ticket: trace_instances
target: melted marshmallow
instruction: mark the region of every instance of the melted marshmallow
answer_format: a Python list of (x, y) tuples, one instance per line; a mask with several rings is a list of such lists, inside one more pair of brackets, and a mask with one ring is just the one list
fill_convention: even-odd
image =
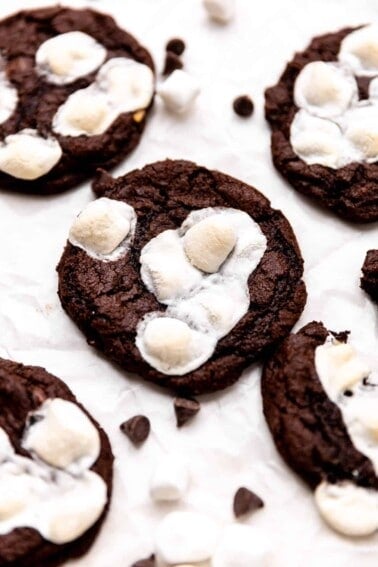
[(62, 155), (62, 150), (60, 144), (52, 137), (46, 138), (42, 137), (36, 130), (28, 129), (24, 129), (14, 134), (8, 135), (0, 145), (0, 171), (19, 179), (28, 180), (34, 180), (39, 178), (48, 173), (59, 161)]
[(373, 76), (378, 75), (378, 25), (372, 24), (361, 28), (347, 35), (341, 43), (339, 54), (339, 61), (350, 68), (358, 76)]
[(80, 31), (73, 31), (61, 34), (48, 40), (41, 44), (36, 53), (36, 59), (37, 71), (50, 82), (59, 85), (72, 83), (79, 78), (95, 71), (104, 61), (106, 57), (106, 49), (92, 37), (87, 34)]
[[(348, 433), (355, 448), (371, 460), (378, 476), (378, 394), (372, 386), (364, 381), (370, 374), (370, 370), (366, 363), (361, 359), (353, 347), (329, 337), (325, 343), (317, 348), (315, 354), (315, 365), (318, 376), (328, 397), (339, 407)], [(378, 528), (378, 492), (362, 488), (352, 483), (343, 483), (335, 485), (324, 483), (317, 488), (316, 501), (322, 514), (328, 523), (333, 526), (336, 530), (349, 535), (367, 535)], [(365, 507), (374, 512), (374, 522), (362, 513)], [(350, 396), (342, 395), (347, 391)]]
[(89, 204), (79, 215), (72, 224), (69, 234), (69, 240), (73, 245), (82, 249), (89, 255), (97, 259), (104, 260), (115, 260), (125, 253), (133, 239), (136, 227), (136, 215), (134, 209), (125, 203), (104, 197), (96, 200)]
[(197, 368), (212, 356), (218, 340), (227, 334), (248, 311), (249, 303), (248, 278), (260, 261), (266, 249), (266, 239), (258, 225), (245, 213), (236, 209), (208, 208), (192, 212), (179, 229), (164, 231), (150, 241), (141, 252), (141, 277), (149, 291), (155, 294), (159, 301), (169, 307), (165, 312), (153, 312), (145, 316), (139, 324), (137, 330), (136, 344), (144, 359), (161, 372), (172, 375), (182, 375)]
[(69, 96), (65, 102), (58, 109), (53, 119), (53, 130), (61, 135), (70, 136), (78, 136), (83, 135), (90, 136), (103, 134), (117, 118), (122, 113), (131, 112), (147, 108), (151, 101), (154, 89), (154, 76), (152, 70), (146, 65), (139, 63), (132, 59), (119, 57), (111, 59), (102, 66), (97, 75), (94, 83), (84, 89), (79, 90)]
[[(9, 81), (5, 72), (0, 70), (0, 124), (4, 123), (12, 115), (15, 110), (17, 106), (18, 100), (18, 95), (17, 90)], [(3, 63), (0, 56), (0, 69), (3, 67)]]
[[(5, 431), (0, 428), (0, 534), (4, 535), (19, 527), (29, 527), (35, 529), (47, 540), (57, 544), (63, 544), (77, 539), (95, 523), (103, 511), (107, 500), (107, 489), (102, 477), (87, 469), (98, 458), (99, 448), (98, 431), (78, 406), (64, 400), (54, 399), (45, 402), (40, 409), (29, 415), (22, 445), (26, 450), (30, 449), (39, 459), (31, 459), (16, 454)], [(58, 460), (59, 464), (69, 463), (67, 468), (57, 468), (47, 463)], [(51, 408), (59, 408), (59, 421), (51, 418)], [(68, 470), (77, 457), (81, 465), (76, 467), (74, 474)], [(53, 447), (53, 436), (58, 447)], [(71, 421), (73, 417), (75, 426)]]
[(345, 137), (353, 147), (358, 157), (357, 161), (365, 161), (368, 163), (372, 163), (378, 160), (378, 104), (372, 105), (362, 105), (352, 109), (345, 115)]

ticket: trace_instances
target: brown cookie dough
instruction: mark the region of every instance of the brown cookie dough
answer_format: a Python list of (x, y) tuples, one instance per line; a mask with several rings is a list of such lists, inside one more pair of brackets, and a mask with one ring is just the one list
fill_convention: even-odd
[(98, 424), (77, 401), (74, 395), (63, 382), (40, 367), (32, 367), (5, 360), (0, 359), (0, 397), (1, 405), (0, 426), (7, 433), (16, 452), (21, 455), (30, 457), (29, 453), (22, 448), (21, 441), (28, 413), (38, 409), (47, 398), (60, 398), (77, 404), (80, 408), (90, 419), (100, 434), (101, 448), (100, 455), (91, 469), (103, 479), (108, 488), (108, 504), (98, 521), (79, 538), (69, 543), (61, 545), (54, 544), (44, 539), (38, 531), (30, 528), (17, 528), (4, 535), (0, 535), (0, 565), (12, 567), (34, 567), (38, 566), (49, 567), (55, 567), (71, 559), (84, 555), (93, 543), (107, 514), (112, 488), (112, 473), (113, 457), (108, 439), (105, 433)]
[(362, 269), (361, 288), (368, 293), (375, 302), (378, 303), (378, 250), (368, 250)]
[(4, 140), (7, 136), (25, 129), (33, 129), (44, 137), (52, 136), (61, 144), (62, 156), (56, 164), (49, 172), (34, 180), (20, 179), (0, 171), (0, 187), (14, 191), (42, 194), (58, 193), (74, 186), (92, 176), (98, 167), (109, 169), (117, 164), (136, 147), (141, 137), (150, 108), (138, 112), (125, 112), (119, 115), (103, 134), (71, 136), (58, 134), (52, 130), (52, 120), (58, 109), (67, 99), (69, 95), (92, 84), (96, 76), (98, 69), (67, 84), (59, 85), (51, 83), (37, 72), (35, 64), (35, 56), (38, 49), (43, 42), (60, 34), (73, 31), (84, 32), (99, 42), (106, 50), (105, 61), (118, 57), (129, 58), (155, 69), (150, 55), (130, 34), (118, 27), (112, 17), (89, 9), (75, 10), (58, 6), (29, 11), (22, 11), (5, 19), (0, 22), (0, 50), (4, 59), (4, 70), (10, 82), (17, 90), (19, 99), (16, 109), (10, 117), (0, 125), (0, 140)]
[[(101, 172), (93, 185), (97, 195), (125, 202), (134, 208), (137, 216), (137, 225), (134, 240), (127, 252), (119, 260), (105, 262), (91, 257), (82, 249), (68, 242), (58, 267), (59, 281), (59, 294), (63, 307), (87, 337), (88, 342), (129, 372), (186, 396), (215, 391), (232, 385), (248, 365), (262, 355), (268, 348), (288, 334), (302, 311), (306, 298), (305, 286), (302, 280), (303, 264), (299, 249), (291, 227), (281, 212), (271, 208), (269, 201), (255, 189), (233, 178), (216, 171), (210, 171), (191, 162), (169, 160), (152, 164), (117, 179)], [(249, 277), (248, 284), (250, 299), (248, 311), (230, 332), (219, 341), (211, 358), (197, 369), (182, 375), (168, 375), (156, 370), (143, 359), (135, 343), (137, 325), (144, 316), (152, 311), (164, 311), (165, 307), (143, 284), (140, 274), (140, 250), (153, 238), (165, 230), (178, 228), (190, 212), (207, 207), (230, 207), (246, 212), (259, 226), (267, 241), (267, 248), (259, 264)]]
[[(318, 203), (330, 209), (342, 217), (351, 221), (368, 223), (378, 220), (378, 163), (361, 163), (355, 162), (336, 169), (317, 164), (309, 165), (294, 152), (290, 138), (290, 127), (298, 108), (294, 103), (293, 92), (295, 81), (300, 71), (309, 63), (315, 61), (335, 62), (342, 40), (356, 28), (346, 28), (340, 31), (316, 37), (304, 51), (297, 53), (287, 66), (276, 85), (266, 90), (265, 97), (265, 114), (272, 131), (271, 147), (274, 165), (296, 190), (313, 198)], [(369, 79), (365, 77), (356, 77), (359, 89), (360, 99), (367, 98)]]

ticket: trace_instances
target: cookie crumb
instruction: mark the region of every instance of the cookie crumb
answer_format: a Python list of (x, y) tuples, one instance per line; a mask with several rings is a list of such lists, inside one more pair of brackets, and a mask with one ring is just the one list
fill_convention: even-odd
[(235, 517), (238, 518), (263, 507), (264, 503), (262, 499), (250, 490), (244, 487), (242, 487), (237, 490), (234, 497), (233, 508)]
[(184, 41), (180, 38), (173, 38), (168, 41), (168, 42), (166, 46), (166, 50), (167, 52), (171, 52), (178, 56), (182, 55), (185, 50), (186, 46)]
[(177, 427), (181, 427), (191, 419), (199, 412), (200, 408), (200, 404), (197, 400), (193, 399), (181, 398), (175, 398), (174, 403), (174, 408), (176, 416)]
[(162, 73), (165, 77), (169, 75), (174, 71), (178, 69), (182, 69), (183, 67), (183, 63), (179, 57), (175, 53), (168, 51), (165, 58), (164, 68)]
[(247, 95), (241, 95), (234, 100), (233, 104), (233, 108), (235, 112), (238, 116), (244, 117), (248, 117), (252, 115), (254, 110), (254, 105), (252, 99)]
[(131, 567), (155, 567), (155, 557), (156, 556), (152, 555), (148, 558), (140, 560), (133, 564), (132, 565)]
[(150, 423), (149, 419), (145, 416), (141, 415), (136, 415), (120, 425), (121, 430), (130, 440), (134, 445), (138, 445), (144, 442), (148, 438), (150, 431)]

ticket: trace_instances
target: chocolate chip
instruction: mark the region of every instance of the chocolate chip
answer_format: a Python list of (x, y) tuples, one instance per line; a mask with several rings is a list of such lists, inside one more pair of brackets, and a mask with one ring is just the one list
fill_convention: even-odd
[(178, 38), (171, 38), (173, 39), (169, 40), (166, 46), (166, 51), (172, 52), (178, 56), (182, 55), (185, 49), (185, 43), (182, 39)]
[(344, 396), (348, 397), (352, 397), (353, 396), (353, 392), (350, 390), (345, 390), (344, 392)]
[(350, 334), (350, 331), (336, 332), (331, 331), (331, 333), (337, 341), (344, 343), (347, 343), (349, 334)]
[(251, 116), (254, 110), (254, 105), (251, 99), (248, 95), (243, 95), (236, 98), (233, 103), (233, 108), (236, 114), (237, 114), (242, 117), (247, 117)]
[(175, 54), (171, 52), (167, 52), (163, 71), (163, 75), (169, 75), (174, 71), (178, 69), (182, 69), (183, 68), (183, 64), (180, 58)]
[(155, 557), (156, 556), (152, 555), (148, 558), (144, 559), (138, 561), (131, 566), (132, 567), (155, 567)]
[(264, 503), (262, 499), (254, 493), (245, 487), (240, 487), (237, 491), (234, 497), (233, 508), (235, 517), (239, 518), (239, 517), (263, 507)]
[(120, 427), (121, 431), (126, 434), (131, 441), (136, 445), (143, 443), (147, 438), (150, 432), (150, 422), (148, 418), (142, 415), (138, 415), (131, 418), (127, 421), (121, 424)]
[(175, 398), (174, 403), (174, 409), (176, 415), (177, 427), (182, 427), (186, 422), (192, 418), (199, 412), (200, 408), (200, 404), (197, 400), (193, 399), (179, 398)]

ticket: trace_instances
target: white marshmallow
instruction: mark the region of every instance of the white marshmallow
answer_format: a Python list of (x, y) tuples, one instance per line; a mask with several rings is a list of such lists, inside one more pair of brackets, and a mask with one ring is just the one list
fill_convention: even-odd
[(160, 460), (151, 480), (150, 488), (150, 492), (152, 499), (158, 502), (161, 501), (178, 501), (184, 496), (187, 490), (189, 482), (189, 474), (187, 465), (184, 460), (173, 455), (170, 455)]
[(93, 38), (87, 34), (79, 31), (73, 31), (61, 34), (48, 40), (41, 44), (36, 53), (36, 63), (39, 74), (46, 77), (49, 82), (60, 85), (69, 83), (96, 70), (104, 62), (107, 52), (105, 48)]
[(337, 484), (330, 484), (323, 482), (316, 488), (315, 495), (315, 500), (320, 513), (323, 518), (332, 528), (338, 532), (348, 536), (366, 536), (375, 532), (378, 527), (378, 497), (376, 491), (363, 488), (356, 485), (350, 482), (345, 482)]
[(4, 522), (21, 513), (28, 505), (31, 502), (32, 498), (31, 488), (28, 475), (24, 474), (7, 474), (6, 472), (0, 471), (0, 522)]
[(98, 519), (102, 513), (107, 499), (107, 488), (101, 477), (89, 470), (80, 481), (75, 480), (70, 485), (66, 486), (63, 496), (60, 494), (56, 502), (50, 503), (51, 510), (48, 525), (46, 532), (48, 540), (56, 544), (65, 544), (78, 538), (90, 528)]
[(345, 118), (345, 136), (360, 154), (359, 161), (364, 161), (371, 163), (377, 161), (378, 157), (378, 105), (370, 105), (357, 107), (349, 112)]
[(3, 460), (4, 460), (10, 455), (14, 454), (14, 450), (10, 442), (10, 440), (8, 436), (5, 431), (1, 428), (0, 429), (0, 465)]
[(100, 450), (100, 440), (98, 431), (86, 415), (76, 404), (62, 399), (47, 399), (37, 411), (29, 414), (30, 418), (37, 418), (35, 422), (26, 429), (22, 443), (24, 448), (33, 453), (51, 466), (68, 470), (74, 472), (90, 467), (97, 460)]
[(28, 129), (24, 129), (15, 134), (8, 135), (0, 145), (0, 170), (16, 178), (26, 180), (34, 180), (41, 177), (49, 172), (59, 161), (62, 155), (62, 150), (58, 142), (53, 138), (44, 138), (38, 134), (37, 130)]
[(207, 273), (212, 273), (217, 272), (235, 246), (237, 238), (235, 231), (225, 216), (219, 215), (215, 215), (206, 218), (193, 226), (188, 230), (184, 237), (184, 249), (191, 263), (197, 268)]
[(378, 98), (378, 77), (377, 77), (373, 79), (372, 79), (369, 84), (369, 96), (370, 100), (372, 103), (376, 103)]
[(109, 100), (118, 110), (118, 112), (129, 112), (147, 108), (151, 101), (154, 90), (154, 75), (151, 69), (146, 65), (140, 63), (132, 59), (119, 57), (111, 59), (104, 64), (100, 70), (96, 79), (100, 89), (105, 92)]
[(203, 0), (203, 4), (209, 16), (214, 20), (221, 23), (226, 23), (230, 21), (234, 17), (235, 11), (235, 0)]
[(349, 160), (349, 154), (340, 128), (334, 123), (324, 119), (313, 116), (305, 110), (300, 110), (295, 116), (291, 126), (291, 142), (294, 152), (304, 161), (310, 165), (317, 164), (336, 169), (346, 164)]
[(136, 217), (134, 209), (125, 203), (115, 200), (103, 197), (91, 203), (82, 211), (72, 224), (69, 234), (69, 240), (73, 245), (81, 248), (87, 252), (90, 256), (101, 259), (107, 259), (112, 260), (117, 258), (125, 251), (125, 247), (121, 245), (127, 237), (129, 242), (134, 235), (136, 223)]
[(201, 514), (193, 512), (183, 512), (177, 511), (167, 515), (161, 523), (156, 532), (156, 544), (155, 546), (157, 558), (165, 562), (170, 565), (178, 565), (188, 563), (196, 563), (210, 559), (214, 551), (218, 536), (218, 529), (214, 521), (207, 517)]
[(157, 91), (167, 109), (175, 113), (182, 114), (188, 112), (193, 105), (200, 92), (199, 84), (188, 74), (184, 71), (180, 70), (175, 70), (163, 83), (158, 89)]
[(372, 24), (361, 28), (347, 35), (341, 43), (340, 49), (338, 57), (340, 62), (351, 68), (354, 73), (358, 76), (373, 76), (378, 74), (378, 24)]
[(262, 536), (261, 532), (256, 530), (254, 527), (245, 525), (235, 524), (226, 528), (221, 534), (220, 540), (213, 557), (212, 562), (212, 567), (269, 567), (271, 564), (269, 557), (269, 545), (267, 540)]
[[(16, 88), (12, 85), (8, 79), (6, 74), (4, 71), (0, 71), (0, 124), (4, 123), (12, 115), (16, 108), (18, 103), (18, 93)], [(0, 67), (1, 69), (2, 61), (0, 56)]]
[(109, 106), (106, 96), (100, 93), (95, 93), (86, 89), (82, 89), (69, 96), (64, 104), (60, 106), (53, 119), (53, 130), (58, 133), (65, 136), (94, 135), (102, 134), (109, 126), (113, 120), (113, 114)]
[(328, 63), (320, 61), (316, 61), (308, 64), (301, 70), (296, 80), (294, 88), (294, 99), (297, 107), (305, 109), (315, 116), (323, 117), (331, 117), (339, 115), (343, 113), (357, 97), (358, 89), (357, 84), (352, 74), (348, 71), (334, 63)]

